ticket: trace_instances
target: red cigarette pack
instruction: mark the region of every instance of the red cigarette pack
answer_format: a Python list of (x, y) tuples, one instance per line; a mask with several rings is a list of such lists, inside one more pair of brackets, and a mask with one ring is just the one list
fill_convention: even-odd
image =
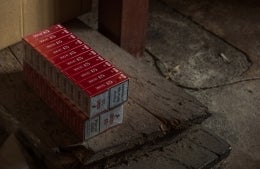
[[(98, 56), (96, 52), (92, 50), (87, 50), (86, 47), (89, 49), (90, 48), (85, 45), (79, 48), (83, 49), (82, 50), (80, 54), (75, 57), (71, 57), (68, 59), (64, 61), (62, 60), (61, 59), (58, 63), (57, 60), (53, 59), (53, 62), (56, 66), (57, 67), (61, 70), (65, 70), (79, 63), (92, 58)], [(71, 53), (71, 51), (68, 52)]]
[[(117, 69), (110, 63), (87, 45), (60, 25), (54, 25), (48, 29), (35, 33), (24, 38), (26, 46), (26, 53), (27, 51), (25, 62), (28, 63), (35, 72), (43, 76), (49, 84), (50, 82), (56, 91), (62, 92), (62, 95), (66, 96), (66, 99), (76, 107), (80, 109), (82, 113), (89, 117), (97, 117), (100, 113), (105, 112), (121, 105), (127, 100), (128, 94), (129, 79), (126, 75)], [(53, 96), (50, 92), (46, 92), (46, 86), (42, 85), (41, 80), (37, 75), (34, 79), (36, 81), (34, 87), (39, 91), (40, 95), (46, 95), (45, 97), (52, 108), (54, 103), (57, 103), (57, 99), (51, 102)], [(61, 105), (58, 106), (62, 109)]]
[(76, 74), (82, 72), (80, 71), (84, 71), (87, 68), (93, 67), (94, 66), (105, 61), (105, 59), (103, 57), (99, 56), (93, 58), (92, 59), (81, 62), (78, 64), (74, 66), (67, 69), (63, 70), (63, 73), (68, 77), (70, 77)]
[(66, 52), (62, 54), (58, 55), (51, 59), (51, 62), (56, 65), (57, 65), (66, 61), (67, 60), (79, 55), (91, 49), (90, 48), (90, 47), (85, 44), (84, 45), (76, 47), (75, 49), (69, 50)]
[[(78, 102), (81, 109), (86, 111), (89, 112), (89, 117), (93, 117), (102, 112), (121, 104), (127, 100), (128, 96), (128, 78), (123, 73), (119, 73), (102, 81), (100, 81), (89, 87), (78, 93), (79, 100)], [(114, 100), (109, 100), (112, 98)]]
[(90, 50), (90, 47), (86, 45), (83, 45), (79, 46), (74, 49), (66, 51), (66, 52), (52, 58), (50, 58), (49, 63), (43, 63), (44, 65), (48, 64), (48, 70), (50, 71), (49, 74), (51, 74), (51, 73), (53, 74), (48, 76), (52, 76), (53, 81), (54, 85), (58, 88), (63, 88), (59, 82), (61, 81), (62, 77), (64, 77), (63, 73), (62, 72), (63, 69), (68, 69), (68, 68), (73, 66), (78, 63), (79, 63), (83, 60), (86, 59), (86, 56), (80, 56), (82, 55)]
[[(25, 62), (24, 67), (24, 72), (25, 78), (27, 82), (37, 93), (54, 111), (61, 120), (69, 127), (83, 140), (84, 140), (85, 136), (85, 124), (88, 119), (89, 118), (72, 104), (70, 103), (68, 99), (55, 89), (51, 84), (32, 68), (27, 64)], [(43, 87), (44, 92), (39, 92), (38, 88), (39, 84)], [(36, 82), (35, 79), (39, 79)]]
[(71, 50), (79, 46), (84, 44), (84, 42), (82, 42), (82, 41), (78, 39), (73, 39), (71, 42), (71, 39), (66, 39), (68, 40), (61, 42), (63, 43), (60, 43), (58, 47), (51, 49), (53, 50), (40, 51), (41, 54), (49, 60), (51, 58), (69, 50)]
[[(27, 42), (32, 46), (35, 47), (41, 44), (47, 42), (45, 41), (50, 41), (48, 40), (47, 40), (45, 38), (54, 33), (54, 32), (61, 31), (59, 30), (65, 29), (62, 25), (58, 24), (56, 25), (54, 25), (44, 30), (34, 33), (30, 35), (25, 36), (23, 39)], [(41, 39), (45, 39), (44, 41)]]
[[(47, 69), (48, 70), (43, 70), (43, 72), (46, 72), (42, 74), (46, 74), (47, 78), (51, 83), (55, 85), (57, 84), (55, 81), (55, 77), (54, 75), (56, 71), (57, 73), (57, 68), (55, 68), (52, 62), (52, 58), (53, 58), (58, 55), (64, 53), (66, 53), (72, 50), (73, 49), (78, 47), (84, 44), (83, 42), (77, 39), (71, 38), (65, 40), (58, 45), (58, 47), (56, 47), (50, 50), (43, 51), (39, 51), (41, 55), (40, 57), (41, 59), (39, 60), (41, 61), (40, 65), (41, 65)], [(47, 60), (46, 62), (42, 61), (41, 60), (43, 57)], [(35, 63), (36, 65), (38, 64), (36, 63)], [(36, 68), (37, 70), (37, 65)]]
[[(50, 28), (46, 29), (30, 35), (24, 37), (23, 39), (25, 46), (25, 61), (31, 65), (32, 66), (34, 66), (32, 62), (33, 62), (33, 58), (36, 54), (35, 50), (34, 48), (40, 45), (45, 44), (54, 39), (56, 39), (66, 34), (69, 34), (69, 31), (65, 30), (65, 29), (62, 25), (58, 24), (58, 25), (51, 26)], [(63, 35), (52, 35), (57, 32), (62, 32)]]
[(70, 77), (70, 79), (71, 79), (77, 83), (79, 83), (83, 80), (92, 76), (97, 73), (101, 72), (110, 68), (114, 66), (109, 62), (107, 61), (104, 62), (102, 62), (91, 68), (86, 69), (81, 72)]
[(81, 72), (87, 69), (92, 68), (98, 64), (99, 64), (105, 61), (105, 59), (99, 56), (98, 56), (91, 59), (84, 61), (81, 62), (81, 63), (74, 66), (68, 69), (64, 70), (63, 69), (64, 76), (66, 78), (62, 79), (61, 78), (61, 82), (65, 88), (65, 93), (69, 96), (67, 97), (73, 98), (74, 94), (73, 92), (75, 91), (74, 89), (77, 84), (77, 82), (74, 82), (69, 78), (76, 74)]
[(68, 70), (74, 66), (75, 68), (75, 65), (81, 65), (79, 64), (87, 61), (91, 59), (94, 60), (95, 60), (94, 58), (98, 56), (97, 53), (92, 50), (89, 50), (75, 57), (70, 58), (63, 62), (59, 63), (58, 63), (55, 65), (59, 71), (60, 72), (55, 72), (59, 74), (60, 75), (56, 77), (58, 78), (57, 80), (58, 86), (65, 89), (68, 82), (70, 85), (68, 78), (69, 75), (64, 75), (64, 71)]
[[(58, 47), (62, 45), (72, 41), (78, 38), (75, 35), (71, 34), (67, 34), (66, 36), (62, 36), (62, 37), (55, 40), (50, 41), (50, 42), (36, 47), (36, 48), (40, 53), (44, 53), (46, 51), (50, 51), (50, 50)], [(64, 31), (66, 31), (65, 29)]]
[[(86, 140), (108, 129), (117, 125), (121, 124), (123, 120), (123, 106), (116, 107), (116, 108), (89, 119), (83, 112), (70, 102), (68, 98), (58, 91), (43, 77), (37, 72), (27, 64), (25, 62), (24, 66), (24, 70), (25, 80), (54, 111), (59, 118), (71, 129), (75, 132), (82, 141)], [(41, 93), (38, 87), (41, 86), (43, 91)], [(39, 79), (36, 82), (35, 79)]]

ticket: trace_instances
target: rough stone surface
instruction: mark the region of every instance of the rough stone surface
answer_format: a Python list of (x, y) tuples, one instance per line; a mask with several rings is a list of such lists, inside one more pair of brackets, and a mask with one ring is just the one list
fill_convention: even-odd
[(191, 133), (187, 136), (189, 140), (190, 140), (194, 143), (202, 147), (203, 147), (209, 151), (213, 152), (222, 158), (223, 157), (227, 156), (230, 150), (230, 145), (226, 143), (226, 141), (215, 135), (214, 134), (211, 130), (211, 132), (203, 130), (194, 130), (193, 132), (189, 132)]
[[(216, 168), (225, 169), (242, 169), (247, 168), (254, 169), (258, 169), (260, 165), (260, 138), (259, 134), (260, 122), (259, 106), (260, 100), (260, 92), (259, 88), (260, 84), (260, 54), (259, 41), (260, 34), (259, 27), (260, 13), (258, 12), (260, 9), (259, 1), (255, 0), (246, 1), (238, 0), (232, 0), (228, 1), (222, 0), (212, 2), (205, 0), (187, 0), (183, 1), (175, 0), (162, 0), (173, 9), (185, 15), (185, 17), (192, 20), (206, 29), (245, 53), (252, 63), (251, 67), (241, 76), (237, 76), (238, 83), (208, 90), (194, 91), (186, 90), (207, 106), (212, 114), (211, 118), (205, 121), (203, 125), (218, 134), (232, 146), (232, 151), (228, 158), (218, 165)], [(253, 79), (244, 82), (243, 79)]]
[(248, 55), (253, 64), (247, 74), (252, 77), (260, 75), (260, 68), (259, 70), (260, 62), (260, 22), (259, 23), (260, 17), (260, 0), (250, 0), (246, 1), (242, 0), (219, 0), (214, 2), (206, 0), (161, 0), (169, 6), (183, 14), (188, 18), (199, 24), (204, 28), (215, 34), (244, 52)]
[[(176, 137), (167, 138), (153, 144), (142, 147), (136, 151), (129, 152), (126, 156), (115, 157), (107, 160), (104, 166), (115, 169), (118, 168), (122, 169), (135, 168), (152, 168), (165, 169), (176, 168), (195, 169), (208, 168), (212, 167), (216, 163), (223, 159), (222, 158), (227, 156), (230, 151), (230, 146), (218, 136), (208, 132), (198, 126), (196, 126), (183, 133), (180, 136)], [(216, 153), (214, 150), (216, 150), (216, 147), (220, 147), (218, 150), (222, 149)], [(204, 140), (208, 140), (206, 144), (202, 143)], [(89, 168), (94, 169), (94, 166)]]
[(164, 152), (163, 154), (165, 158), (172, 158), (175, 160), (179, 161), (189, 167), (195, 168), (197, 169), (202, 168), (206, 168), (204, 167), (209, 166), (214, 163), (214, 161), (218, 159), (218, 156), (215, 154), (201, 147), (200, 147), (187, 139), (184, 138), (184, 139), (179, 142), (176, 143), (164, 148)]
[(187, 169), (185, 166), (174, 160), (169, 158), (165, 158), (165, 156), (161, 156), (161, 154), (157, 153), (153, 153), (153, 154), (142, 157), (140, 159), (132, 160), (126, 164), (122, 164), (121, 166), (112, 167), (111, 169), (142, 169), (146, 168), (155, 169), (165, 169), (170, 167), (173, 169)]
[[(247, 56), (222, 40), (199, 26), (185, 17), (158, 1), (155, 0), (150, 2), (150, 14), (148, 28), (147, 43), (146, 48), (149, 53), (158, 59), (163, 63), (168, 73), (169, 78), (173, 79), (177, 83), (185, 87), (198, 88), (202, 88), (216, 86), (225, 83), (231, 82), (234, 77), (237, 77), (244, 73), (249, 67), (251, 63), (247, 61)], [(160, 71), (164, 71), (162, 67)], [(167, 72), (165, 73), (167, 77)]]
[(259, 134), (260, 122), (260, 112), (259, 114), (260, 106), (260, 88), (259, 90), (260, 80), (257, 81), (245, 82), (237, 84), (216, 89), (195, 92), (190, 90), (189, 92), (207, 106), (212, 113), (211, 118), (205, 121), (202, 125), (208, 128), (213, 131), (227, 141), (232, 147), (232, 152), (229, 156), (223, 163), (220, 168), (223, 169), (244, 169), (242, 168), (258, 169), (260, 164), (260, 138)]

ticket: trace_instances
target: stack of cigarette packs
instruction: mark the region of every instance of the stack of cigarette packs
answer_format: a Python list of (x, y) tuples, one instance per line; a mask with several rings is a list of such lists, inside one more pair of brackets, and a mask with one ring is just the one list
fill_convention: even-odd
[(121, 71), (86, 44), (61, 25), (57, 24), (46, 29), (23, 38), (25, 48), (24, 69), (25, 80), (48, 105), (52, 108), (59, 118), (79, 136), (83, 141), (123, 122), (123, 103), (127, 101), (128, 93), (129, 79), (126, 74)]

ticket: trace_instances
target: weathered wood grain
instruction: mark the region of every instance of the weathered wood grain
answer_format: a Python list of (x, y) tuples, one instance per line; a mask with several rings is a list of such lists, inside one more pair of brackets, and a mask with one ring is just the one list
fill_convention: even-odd
[(73, 32), (98, 52), (116, 65), (130, 76), (130, 87), (129, 96), (139, 105), (158, 118), (170, 124), (174, 127), (180, 127), (179, 125), (184, 122), (189, 122), (187, 121), (197, 119), (200, 117), (208, 116), (207, 109), (192, 97), (186, 93), (180, 88), (176, 86), (172, 83), (162, 77), (153, 69), (147, 64), (143, 63), (141, 59), (137, 59), (128, 54), (117, 46), (106, 39), (101, 35), (97, 32), (89, 29), (85, 26), (77, 21), (75, 21), (70, 23), (70, 27), (72, 32)]
[[(170, 131), (173, 129), (184, 129), (193, 123), (201, 121), (209, 115), (206, 108), (189, 95), (185, 93), (182, 89), (177, 87), (172, 83), (162, 77), (146, 64), (145, 64), (139, 59), (133, 57), (95, 31), (89, 29), (85, 26), (77, 21), (73, 21), (67, 25), (71, 30), (71, 31), (77, 35), (94, 49), (116, 65), (130, 76), (130, 89), (129, 94), (130, 100), (141, 108), (145, 110), (147, 114), (151, 115), (155, 118), (160, 121), (160, 126), (161, 132)], [(96, 150), (104, 149), (108, 142), (108, 140), (103, 138), (107, 135), (101, 135), (86, 142), (89, 147), (95, 147)], [(138, 128), (137, 133), (143, 133), (151, 128), (151, 125), (146, 125), (148, 119), (140, 116), (135, 116), (135, 112), (133, 109), (130, 113), (126, 108), (126, 114), (132, 113), (135, 119), (139, 118), (146, 126), (146, 128)], [(119, 145), (117, 139), (130, 137), (135, 138), (126, 132), (122, 135), (117, 135), (111, 145)], [(110, 130), (106, 134), (112, 138), (115, 136)], [(123, 132), (125, 126), (122, 126), (117, 129)], [(132, 126), (139, 124), (133, 121)], [(156, 133), (157, 132), (152, 132), (149, 134)]]
[(0, 75), (4, 75), (9, 73), (13, 73), (16, 72), (21, 71), (21, 65), (16, 63), (18, 63), (18, 61), (17, 60), (11, 52), (9, 48), (6, 48), (0, 51)]
[[(124, 108), (125, 115), (123, 124), (105, 132), (83, 143), (87, 150), (88, 149), (96, 153), (84, 163), (89, 163), (128, 149), (141, 145), (150, 140), (158, 137), (162, 137), (169, 132), (179, 129), (184, 129), (194, 123), (202, 121), (209, 115), (206, 108), (172, 83), (163, 78), (148, 65), (144, 63), (140, 59), (136, 59), (108, 40), (98, 33), (90, 29), (77, 21), (68, 23), (68, 26), (71, 30), (94, 49), (127, 73), (130, 77), (130, 84), (129, 99)], [(27, 86), (23, 80), (22, 69), (21, 65), (23, 56), (21, 44), (11, 47), (12, 53), (9, 48), (0, 52), (0, 104), (4, 106), (10, 114), (16, 118), (22, 126), (28, 129), (40, 142), (39, 144), (46, 149), (74, 144), (79, 142), (76, 136), (63, 124), (40, 98)], [(72, 153), (73, 157), (77, 157), (76, 153)]]
[[(0, 104), (14, 117), (22, 124), (27, 128), (29, 128), (36, 136), (40, 137), (42, 142), (51, 147), (56, 146), (58, 142), (61, 145), (74, 143), (78, 141), (73, 133), (69, 130), (57, 119), (55, 115), (47, 106), (25, 83), (23, 79), (22, 67), (15, 57), (12, 54), (8, 48), (0, 53), (1, 72), (0, 73)], [(69, 141), (65, 139), (69, 137)]]
[(24, 44), (20, 42), (17, 43), (13, 45), (8, 47), (10, 51), (15, 57), (22, 66), (23, 63), (23, 59), (25, 55), (24, 48)]
[[(16, 117), (20, 124), (32, 132), (35, 137), (39, 139), (46, 149), (74, 144), (80, 142), (72, 132), (57, 119), (55, 115), (41, 99), (29, 88), (27, 86), (23, 80), (22, 69), (21, 65), (16, 59), (17, 58), (23, 59), (20, 57), (14, 57), (8, 48), (0, 58), (2, 62), (0, 63), (9, 63), (1, 70), (4, 74), (0, 76), (1, 83), (0, 88), (0, 104), (5, 106), (5, 107), (12, 116)], [(124, 108), (126, 113), (125, 114), (124, 124), (118, 127), (116, 127), (105, 133), (99, 136), (91, 142), (89, 148), (97, 152), (107, 148), (122, 144), (123, 146), (117, 149), (117, 151), (126, 149), (132, 147), (137, 144), (140, 144), (144, 142), (144, 135), (149, 135), (153, 133), (157, 133), (157, 136), (165, 134), (161, 132), (161, 122), (131, 100), (130, 98)], [(19, 50), (22, 50), (21, 45), (17, 43), (17, 46), (11, 46), (15, 54), (24, 54)], [(107, 144), (100, 144), (100, 140), (104, 140)], [(8, 90), (4, 89), (9, 86), (10, 86)], [(6, 73), (8, 72), (15, 72), (13, 73)], [(144, 121), (141, 119), (147, 119)], [(19, 61), (22, 63), (22, 60)]]

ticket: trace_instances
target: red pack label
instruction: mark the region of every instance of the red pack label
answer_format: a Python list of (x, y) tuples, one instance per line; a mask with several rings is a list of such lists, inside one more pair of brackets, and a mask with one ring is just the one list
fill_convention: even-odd
[(81, 87), (83, 89), (87, 88), (98, 82), (111, 77), (119, 73), (120, 71), (118, 69), (114, 68), (110, 68), (110, 69), (104, 71), (100, 73), (96, 74), (95, 75), (84, 80), (78, 84), (80, 88)]
[(110, 88), (111, 88), (127, 80), (128, 80), (127, 76), (126, 76), (122, 73), (118, 74), (114, 75), (116, 76), (110, 77), (110, 78), (97, 83), (94, 85), (90, 86), (90, 87), (85, 89), (84, 91), (91, 97), (96, 95), (102, 93)]
[(107, 112), (101, 114), (100, 117), (100, 132), (102, 132), (110, 128), (122, 123), (123, 121), (123, 105), (120, 106), (115, 108)]
[(62, 46), (60, 46), (51, 50), (45, 51), (41, 51), (44, 56), (49, 59), (60, 54), (69, 50), (71, 50), (85, 43), (81, 42), (83, 41), (76, 39), (78, 40), (75, 40), (71, 42), (68, 43), (68, 41), (64, 41), (62, 44)]
[(35, 47), (46, 44), (50, 42), (58, 39), (64, 36), (71, 34), (68, 30), (64, 29), (62, 29), (58, 31), (51, 34), (47, 36), (45, 36), (36, 41), (31, 42), (30, 45), (34, 47)]
[(81, 54), (82, 53), (86, 52), (86, 51), (90, 50), (90, 47), (86, 45), (81, 45), (83, 46), (79, 46), (74, 49), (59, 55), (58, 55), (51, 59), (51, 62), (56, 65), (60, 65), (59, 64), (66, 61), (67, 60), (77, 56)]
[(70, 68), (70, 67), (85, 61), (95, 57), (97, 56), (97, 53), (95, 51), (91, 50), (86, 52), (85, 52), (75, 57), (69, 59), (57, 65), (57, 68), (58, 66), (61, 70), (65, 70), (69, 68)]
[(71, 34), (64, 36), (58, 39), (52, 41), (46, 44), (38, 46), (37, 49), (43, 53), (46, 51), (49, 51), (55, 48), (62, 46), (62, 45), (70, 42), (76, 39), (77, 39), (77, 37)]
[(128, 91), (129, 81), (127, 81), (129, 80), (125, 81), (116, 85), (109, 90), (109, 108), (112, 108), (117, 106), (121, 104), (126, 101), (127, 101), (128, 97)]
[[(87, 77), (79, 83), (80, 82), (75, 81), (75, 84), (77, 84), (77, 86), (73, 85), (70, 85), (71, 88), (73, 88), (70, 93), (72, 97), (72, 98), (75, 102), (80, 104), (81, 103), (84, 97), (88, 97), (86, 96), (83, 95), (83, 93), (84, 89), (89, 87), (93, 85), (98, 82), (111, 77), (119, 73), (120, 73), (120, 71), (112, 66), (111, 64), (108, 65), (111, 66), (109, 69), (100, 69), (100, 71), (98, 72), (94, 72), (88, 71), (86, 72), (90, 72), (88, 77)], [(92, 68), (91, 70), (95, 70), (96, 67), (99, 66), (99, 67), (103, 65), (103, 66), (107, 66), (106, 62), (102, 63)], [(102, 95), (102, 97), (105, 103), (108, 103), (106, 96), (104, 94), (104, 98)], [(84, 105), (81, 107), (85, 106), (85, 102), (80, 105)], [(96, 110), (99, 111), (99, 109)], [(105, 106), (104, 109), (106, 108)]]
[(58, 24), (56, 25), (54, 25), (50, 27), (49, 28), (35, 33), (27, 36), (23, 38), (25, 39), (24, 40), (28, 42), (30, 44), (34, 44), (38, 43), (35, 41), (39, 41), (40, 39), (45, 37), (53, 33), (62, 29), (65, 29), (62, 25)]
[(73, 81), (78, 82), (80, 82), (85, 79), (89, 77), (93, 76), (93, 75), (105, 70), (112, 67), (112, 64), (106, 61), (107, 62), (104, 62), (95, 66), (95, 67), (87, 69), (78, 74), (75, 75), (69, 78), (73, 79)]
[(74, 66), (64, 71), (64, 75), (65, 74), (69, 77), (75, 75), (77, 73), (79, 73), (84, 70), (94, 66), (106, 60), (103, 57), (99, 56), (97, 57), (95, 57), (89, 60), (82, 62), (81, 63)]

